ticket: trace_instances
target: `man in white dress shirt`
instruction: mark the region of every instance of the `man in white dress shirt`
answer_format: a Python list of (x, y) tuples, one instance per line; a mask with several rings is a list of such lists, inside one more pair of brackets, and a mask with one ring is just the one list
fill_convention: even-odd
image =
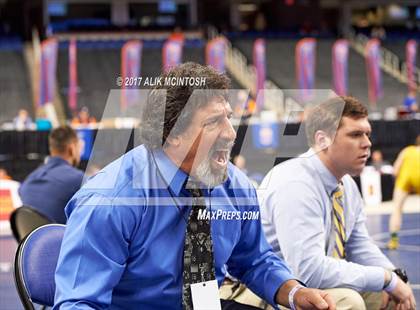
[(264, 179), (260, 187), (259, 199), (261, 207), (262, 224), (268, 240), (279, 255), (284, 258), (296, 275), (310, 287), (326, 289), (336, 301), (338, 309), (374, 310), (390, 305), (389, 301), (393, 300), (398, 309), (415, 309), (415, 301), (411, 288), (401, 280), (394, 266), (369, 237), (362, 208), (363, 204), (358, 188), (350, 175), (358, 175), (363, 169), (370, 154), (370, 141), (371, 127), (368, 121), (368, 112), (360, 102), (351, 97), (335, 97), (311, 109), (306, 118), (306, 134), (311, 149), (303, 155), (275, 166)]

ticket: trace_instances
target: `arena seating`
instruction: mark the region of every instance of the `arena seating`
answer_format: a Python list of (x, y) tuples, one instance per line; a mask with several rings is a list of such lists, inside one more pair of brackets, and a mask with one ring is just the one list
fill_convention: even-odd
[(31, 112), (32, 109), (32, 95), (31, 97), (29, 74), (24, 60), (22, 44), (14, 43), (7, 44), (3, 41), (0, 45), (0, 98), (1, 106), (0, 123), (11, 120), (16, 116), (19, 109), (24, 108)]
[[(268, 39), (266, 52), (267, 54), (267, 75), (271, 79), (280, 87), (286, 89), (293, 89), (297, 88), (297, 84), (295, 74), (295, 48), (297, 39)], [(349, 94), (358, 98), (364, 102), (368, 103), (368, 86), (367, 82), (365, 61), (362, 56), (350, 48), (348, 69), (349, 73), (348, 82)], [(331, 49), (334, 41), (330, 39), (317, 39), (316, 74), (315, 88), (328, 89), (332, 88)], [(382, 71), (382, 77), (384, 93), (383, 97), (378, 103), (377, 109), (382, 111), (388, 107), (399, 105), (406, 94), (407, 89), (406, 85), (401, 83), (389, 75)], [(252, 62), (252, 53), (253, 39), (236, 39), (232, 43), (236, 47)]]

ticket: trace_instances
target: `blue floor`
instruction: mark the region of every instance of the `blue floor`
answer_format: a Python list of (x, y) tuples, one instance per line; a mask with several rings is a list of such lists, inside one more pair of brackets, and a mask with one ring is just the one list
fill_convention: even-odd
[(413, 291), (415, 295), (417, 304), (420, 304), (420, 213), (414, 213), (412, 214), (404, 214), (403, 219), (403, 223), (400, 234), (400, 248), (396, 251), (390, 251), (385, 248), (385, 246), (389, 238), (389, 236), (387, 232), (388, 226), (389, 215), (371, 215), (368, 217), (367, 224), (369, 232), (372, 237), (394, 264), (395, 266), (406, 269), (410, 282), (413, 287)]
[[(396, 251), (388, 251), (383, 247), (386, 243), (388, 239), (387, 231), (389, 215), (370, 215), (367, 220), (367, 224), (369, 232), (377, 244), (382, 247), (384, 252), (396, 266), (403, 268), (407, 270), (410, 281), (413, 285), (417, 304), (420, 304), (420, 214), (417, 213), (413, 214), (405, 214), (403, 218), (403, 225), (400, 236), (401, 248)], [(18, 298), (13, 281), (12, 264), (15, 250), (17, 245), (12, 237), (0, 237), (0, 310), (12, 310), (23, 309)]]

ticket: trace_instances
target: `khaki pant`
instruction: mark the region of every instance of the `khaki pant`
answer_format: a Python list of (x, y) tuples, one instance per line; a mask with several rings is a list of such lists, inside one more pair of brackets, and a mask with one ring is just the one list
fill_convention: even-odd
[[(382, 292), (374, 292), (360, 293), (354, 290), (346, 288), (335, 288), (331, 289), (324, 289), (332, 298), (335, 301), (337, 310), (379, 310), (382, 302)], [(225, 280), (219, 291), (221, 299), (229, 300), (233, 300), (239, 303), (256, 307), (267, 310), (271, 310), (274, 308), (256, 295), (244, 285), (237, 282), (233, 282), (229, 280)], [(390, 305), (387, 309), (392, 309)], [(289, 308), (283, 307), (281, 309), (287, 309)]]
[[(377, 310), (381, 309), (382, 299), (382, 292), (364, 292), (360, 293), (354, 290), (346, 288), (336, 288), (332, 289), (324, 289), (333, 299), (336, 303), (337, 307), (336, 310)], [(391, 302), (387, 309), (392, 309)]]
[(233, 300), (239, 303), (256, 307), (262, 309), (273, 310), (273, 308), (267, 303), (256, 295), (249, 289), (245, 285), (238, 282), (234, 282), (226, 278), (219, 290), (219, 294), (221, 299), (229, 300)]

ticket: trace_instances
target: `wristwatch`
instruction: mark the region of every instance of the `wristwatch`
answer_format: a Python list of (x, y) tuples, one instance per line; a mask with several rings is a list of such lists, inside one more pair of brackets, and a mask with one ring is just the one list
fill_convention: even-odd
[(405, 283), (409, 282), (408, 281), (408, 277), (406, 271), (406, 270), (399, 268), (395, 269), (392, 271)]

